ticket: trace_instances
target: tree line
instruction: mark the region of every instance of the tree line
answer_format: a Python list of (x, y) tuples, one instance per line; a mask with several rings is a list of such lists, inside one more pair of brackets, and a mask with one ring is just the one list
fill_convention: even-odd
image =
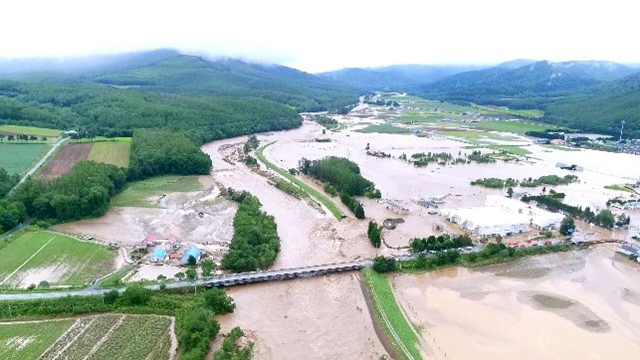
[(247, 192), (238, 192), (228, 188), (227, 197), (240, 204), (233, 221), (234, 233), (227, 253), (222, 260), (222, 268), (235, 272), (244, 272), (265, 269), (271, 266), (275, 261), (280, 248), (280, 239), (277, 232), (277, 226), (273, 217), (262, 211), (258, 198)]
[(465, 247), (472, 246), (473, 242), (469, 236), (465, 235), (451, 236), (447, 234), (436, 236), (432, 235), (426, 238), (415, 238), (410, 241), (410, 248), (413, 253), (421, 253), (427, 251), (440, 251)]

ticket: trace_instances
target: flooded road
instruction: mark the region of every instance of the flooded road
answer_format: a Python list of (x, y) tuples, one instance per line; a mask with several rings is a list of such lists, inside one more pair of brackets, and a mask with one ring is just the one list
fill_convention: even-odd
[(618, 255), (613, 259), (614, 246), (603, 246), (588, 250), (527, 258), (512, 263), (487, 267), (480, 270), (457, 268), (419, 275), (397, 275), (392, 277), (397, 299), (413, 323), (422, 328), (422, 335), (432, 352), (430, 358), (451, 359), (637, 359), (640, 351), (640, 267)]

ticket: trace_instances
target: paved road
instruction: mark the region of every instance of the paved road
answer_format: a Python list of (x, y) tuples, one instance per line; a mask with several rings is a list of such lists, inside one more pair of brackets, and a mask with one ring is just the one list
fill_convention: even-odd
[(54, 144), (53, 142), (51, 149), (35, 164), (29, 169), (21, 179), (18, 184), (19, 185), (28, 179), (36, 170), (42, 166), (55, 151), (62, 144), (70, 138), (66, 137), (60, 137)]

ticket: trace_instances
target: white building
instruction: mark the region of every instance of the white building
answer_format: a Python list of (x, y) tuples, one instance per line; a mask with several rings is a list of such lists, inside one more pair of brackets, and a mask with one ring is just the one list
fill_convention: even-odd
[(509, 212), (524, 215), (529, 219), (529, 223), (537, 228), (547, 230), (554, 229), (558, 229), (564, 217), (562, 214), (550, 212), (523, 202), (497, 195), (487, 195), (486, 205), (490, 207), (497, 207)]
[(503, 209), (496, 207), (478, 207), (476, 208), (454, 209), (448, 211), (447, 216), (447, 220), (458, 224), (463, 228), (480, 236), (486, 237), (493, 236), (503, 236), (530, 231), (530, 223), (527, 217), (523, 215), (509, 212)]

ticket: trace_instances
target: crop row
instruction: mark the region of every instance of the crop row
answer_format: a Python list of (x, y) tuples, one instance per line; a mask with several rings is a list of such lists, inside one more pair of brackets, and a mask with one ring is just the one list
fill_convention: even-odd
[(55, 343), (43, 354), (42, 353), (41, 359), (45, 360), (57, 358), (59, 353), (65, 350), (65, 347), (77, 337), (81, 335), (88, 327), (90, 327), (94, 320), (93, 316), (77, 320), (69, 330), (57, 339)]
[(166, 317), (154, 316), (128, 316), (116, 332), (111, 335), (98, 351), (91, 355), (90, 360), (110, 360), (114, 359), (123, 360), (135, 360), (144, 359), (155, 349), (159, 339), (165, 334), (170, 323), (170, 319)]
[(105, 315), (101, 316), (96, 316), (90, 326), (80, 335), (74, 340), (73, 344), (60, 354), (58, 358), (70, 360), (82, 359), (89, 354), (91, 350), (109, 331), (117, 322), (120, 316), (114, 315)]
[(168, 355), (170, 351), (171, 345), (171, 338), (170, 329), (168, 329), (163, 336), (162, 334), (162, 339), (158, 342), (152, 352), (147, 359), (150, 360), (168, 360)]

